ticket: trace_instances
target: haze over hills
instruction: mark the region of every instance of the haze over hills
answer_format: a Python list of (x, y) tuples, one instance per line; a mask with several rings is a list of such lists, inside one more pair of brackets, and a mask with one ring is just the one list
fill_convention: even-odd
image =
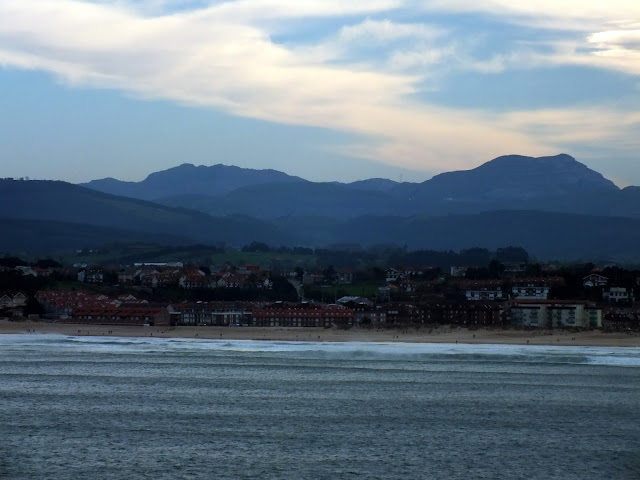
[(0, 251), (8, 251), (21, 244), (25, 249), (47, 247), (42, 237), (51, 237), (51, 249), (66, 245), (76, 249), (81, 238), (84, 247), (98, 246), (120, 238), (123, 242), (145, 240), (168, 244), (195, 243), (240, 246), (259, 240), (272, 245), (324, 246), (337, 243), (359, 243), (363, 245), (394, 243), (416, 249), (458, 249), (476, 247), (494, 248), (510, 245), (518, 245), (543, 258), (580, 259), (608, 258), (640, 260), (640, 187), (620, 188), (565, 154), (554, 157), (535, 158), (518, 156), (500, 157), (472, 170), (439, 175), (426, 182), (415, 184), (373, 179), (348, 184), (311, 182), (274, 171), (259, 171), (220, 166), (200, 167), (185, 165), (151, 175), (143, 182), (99, 181), (100, 187), (116, 186), (138, 195), (154, 196), (175, 193), (153, 202), (109, 194), (63, 182), (0, 180), (0, 228), (13, 233), (0, 238)]
[(464, 249), (479, 246), (493, 250), (510, 245), (523, 247), (529, 252), (542, 259), (584, 260), (605, 259), (640, 259), (640, 219), (529, 211), (495, 211), (468, 215), (452, 215), (429, 217), (364, 216), (348, 220), (332, 220), (325, 218), (310, 217), (282, 218), (275, 222), (285, 230), (295, 230), (308, 245), (315, 241), (324, 246), (339, 241), (346, 244), (398, 244), (407, 246), (411, 250), (426, 249), (443, 251)]

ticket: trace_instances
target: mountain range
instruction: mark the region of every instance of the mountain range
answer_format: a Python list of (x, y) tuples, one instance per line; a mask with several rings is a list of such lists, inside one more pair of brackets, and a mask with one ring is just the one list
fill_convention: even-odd
[(491, 248), (513, 245), (522, 246), (540, 258), (640, 260), (640, 187), (621, 188), (565, 153), (557, 156), (536, 158), (514, 155), (499, 157), (471, 170), (444, 173), (422, 183), (401, 183), (381, 178), (348, 183), (334, 182), (312, 182), (274, 170), (254, 170), (222, 165), (206, 166), (183, 165), (152, 174), (140, 182), (125, 182), (109, 178), (78, 185), (63, 182), (0, 180), (0, 227), (11, 235), (0, 236), (0, 251), (30, 250), (49, 251), (96, 246), (109, 242), (153, 241), (165, 244), (214, 244), (243, 245), (255, 240), (275, 245), (323, 246), (338, 243), (396, 243), (414, 249), (459, 249), (477, 246)]
[(400, 183), (384, 179), (372, 179), (350, 183), (328, 182), (312, 182), (271, 170), (252, 170), (220, 165), (198, 167), (188, 164), (152, 174), (141, 182), (123, 182), (112, 179), (95, 180), (82, 186), (103, 192), (156, 202), (168, 206), (197, 210), (213, 216), (242, 215), (265, 220), (274, 220), (282, 217), (311, 215), (345, 219), (368, 215), (385, 215), (409, 217), (419, 215), (469, 214), (498, 210), (529, 210), (640, 217), (640, 209), (628, 201), (640, 197), (640, 191), (633, 186), (622, 191), (611, 181), (565, 154), (536, 158), (514, 155), (499, 157), (472, 170), (443, 173), (421, 183)]

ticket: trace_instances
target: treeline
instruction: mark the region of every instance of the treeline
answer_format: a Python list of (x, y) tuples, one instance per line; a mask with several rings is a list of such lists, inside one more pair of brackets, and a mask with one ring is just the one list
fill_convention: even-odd
[(26, 266), (44, 268), (60, 268), (64, 266), (56, 261), (52, 259), (48, 258), (43, 259), (39, 259), (35, 261), (27, 261), (18, 257), (12, 256), (6, 256), (0, 258), (0, 267), (10, 268), (14, 268), (18, 266)]
[(384, 245), (365, 248), (359, 245), (338, 245), (325, 248), (285, 247), (271, 247), (265, 243), (259, 242), (253, 242), (241, 248), (242, 252), (283, 253), (291, 253), (318, 257), (318, 264), (324, 266), (331, 265), (335, 268), (348, 267), (355, 268), (361, 265), (375, 264), (429, 266), (447, 269), (452, 266), (474, 266), (483, 267), (494, 261), (501, 263), (517, 262), (528, 263), (529, 255), (527, 251), (521, 247), (509, 246), (492, 251), (484, 248), (476, 248), (464, 249), (457, 252), (451, 250), (447, 251), (421, 250), (410, 251), (405, 247), (400, 247), (393, 245)]

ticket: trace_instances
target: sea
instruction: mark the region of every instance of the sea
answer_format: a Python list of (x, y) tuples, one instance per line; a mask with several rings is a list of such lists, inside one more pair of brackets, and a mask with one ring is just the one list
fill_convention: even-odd
[(126, 338), (25, 334), (0, 336), (0, 479), (312, 479), (546, 479), (640, 479), (640, 348), (377, 343), (304, 343), (269, 341), (209, 341), (192, 339)]

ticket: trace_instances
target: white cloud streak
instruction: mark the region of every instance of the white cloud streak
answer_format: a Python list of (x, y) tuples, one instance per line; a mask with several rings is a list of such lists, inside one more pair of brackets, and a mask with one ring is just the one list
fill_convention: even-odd
[[(358, 18), (402, 7), (400, 0), (356, 0), (347, 3), (336, 0), (242, 0), (219, 3), (200, 9), (154, 15), (128, 2), (89, 3), (78, 0), (0, 0), (0, 66), (49, 72), (71, 84), (123, 90), (146, 98), (164, 98), (183, 103), (216, 108), (236, 115), (276, 122), (334, 129), (362, 136), (362, 142), (342, 149), (344, 153), (407, 168), (429, 170), (464, 168), (506, 152), (525, 152), (531, 155), (556, 153), (564, 143), (584, 139), (573, 132), (586, 128), (581, 116), (555, 111), (493, 115), (476, 111), (459, 111), (417, 103), (413, 97), (427, 73), (423, 70), (459, 55), (454, 45), (434, 45), (434, 41), (444, 34), (441, 29), (416, 23), (400, 24), (385, 20), (366, 19), (343, 28), (319, 45), (303, 48), (273, 42), (268, 23), (280, 20), (302, 21), (311, 18)], [(550, 58), (538, 56), (540, 62), (589, 63), (640, 74), (627, 66), (635, 57), (636, 36), (625, 27), (625, 34), (616, 29), (594, 33), (585, 41), (594, 48), (583, 55), (576, 44), (561, 54), (557, 50)], [(379, 70), (370, 67), (381, 62), (351, 58), (353, 46), (404, 41), (417, 42), (419, 49), (396, 49)], [(505, 1), (479, 2), (475, 8), (534, 16), (530, 8), (515, 8)], [(491, 73), (505, 69), (505, 58), (497, 56), (485, 62), (464, 59), (469, 68)], [(621, 135), (599, 121), (599, 129), (587, 129), (599, 139), (606, 140)], [(576, 17), (594, 19), (602, 9), (590, 4), (581, 7)], [(462, 2), (430, 2), (431, 9), (463, 9)], [(622, 122), (621, 130), (637, 129), (638, 119), (632, 116)], [(539, 127), (549, 120), (559, 132)], [(633, 15), (634, 9), (621, 8), (621, 17)], [(548, 0), (550, 15), (560, 11)], [(167, 3), (154, 5), (161, 11)], [(599, 116), (611, 118), (611, 111)]]

